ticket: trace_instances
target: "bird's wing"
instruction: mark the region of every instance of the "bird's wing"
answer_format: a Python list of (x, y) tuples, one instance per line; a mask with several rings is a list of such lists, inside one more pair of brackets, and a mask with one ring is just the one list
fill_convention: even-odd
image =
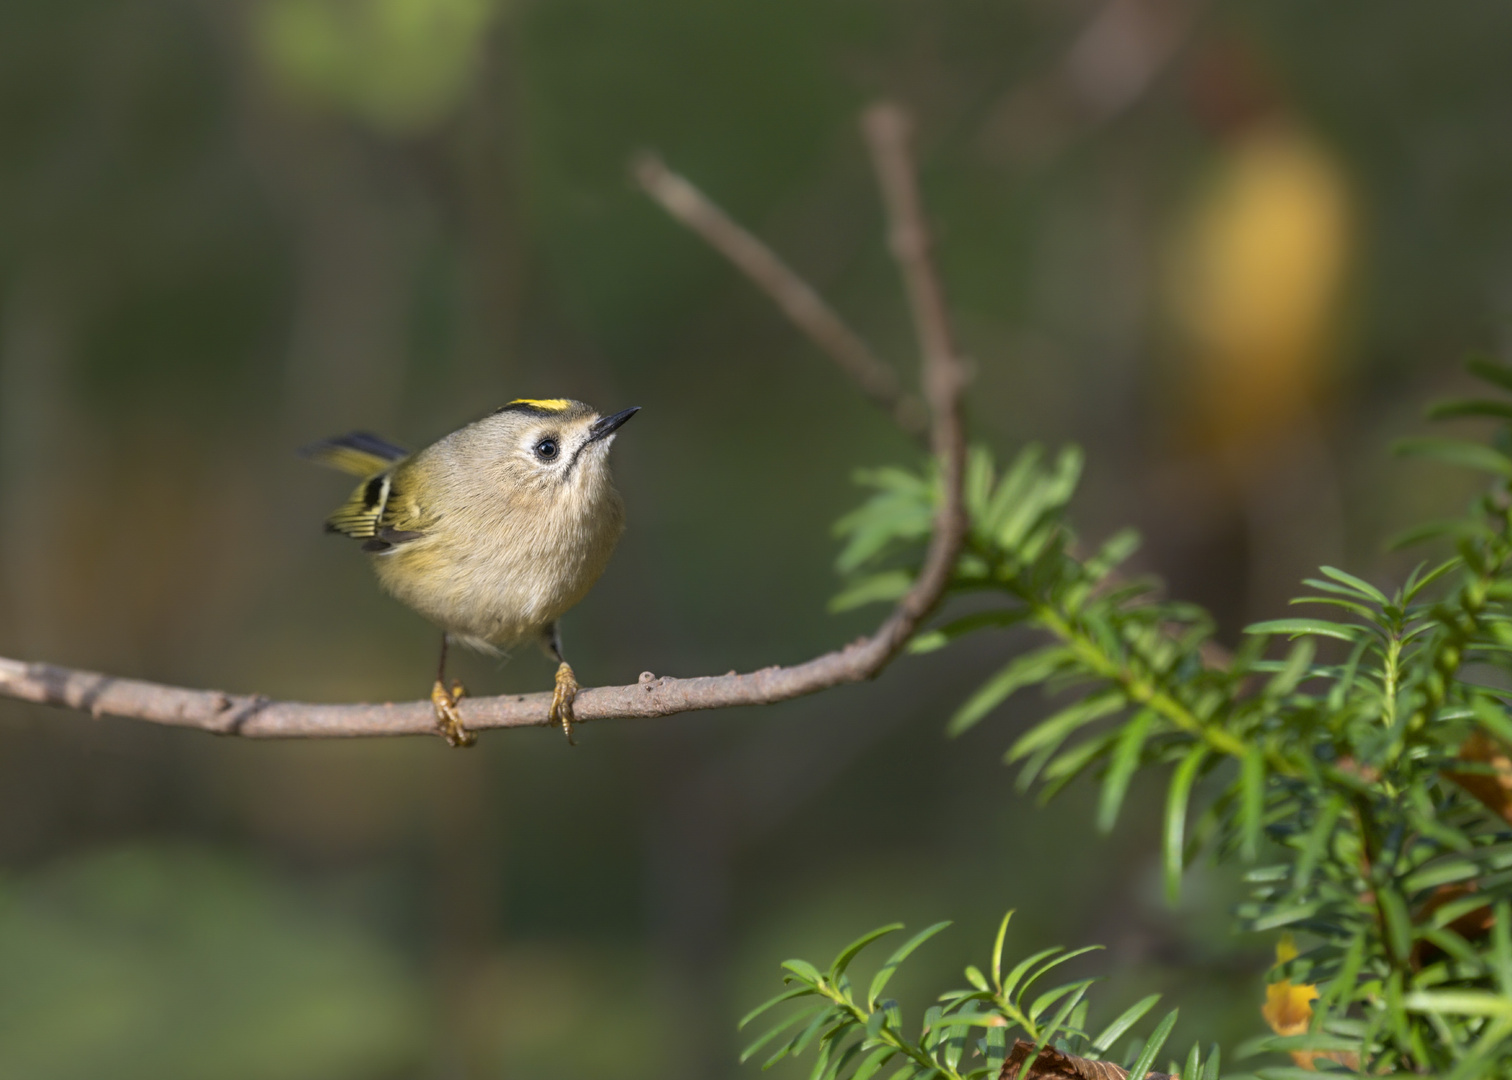
[(317, 442), (302, 448), (298, 451), (300, 455), (324, 465), (359, 476), (372, 477), (408, 456), (408, 451), (368, 432), (356, 431)]
[(365, 551), (381, 553), (423, 537), (427, 526), (433, 518), (410, 492), (406, 483), (413, 475), (404, 462), (371, 477), (355, 489), (351, 497), (327, 519), (326, 530), (366, 541), (362, 546)]

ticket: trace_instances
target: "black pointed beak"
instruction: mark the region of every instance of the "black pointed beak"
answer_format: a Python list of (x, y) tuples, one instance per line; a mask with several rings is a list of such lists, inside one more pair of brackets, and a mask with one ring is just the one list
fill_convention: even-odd
[(641, 409), (637, 406), (629, 408), (614, 414), (600, 418), (590, 426), (590, 441), (595, 441), (604, 438), (613, 433)]

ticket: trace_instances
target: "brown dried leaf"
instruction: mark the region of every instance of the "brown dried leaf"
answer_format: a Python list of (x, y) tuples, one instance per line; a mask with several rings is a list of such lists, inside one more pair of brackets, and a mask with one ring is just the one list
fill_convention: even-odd
[[(999, 1075), (999, 1080), (1128, 1080), (1128, 1071), (1110, 1062), (1093, 1060), (1065, 1053), (1048, 1046), (1041, 1048), (1035, 1057), (1035, 1043), (1022, 1039), (1015, 1042)], [(1166, 1073), (1151, 1071), (1146, 1074), (1146, 1080), (1181, 1080)], [(1028, 1072), (1021, 1079), (1020, 1071), (1025, 1063), (1032, 1055), (1035, 1059)]]
[(1446, 771), (1445, 775), (1503, 819), (1512, 824), (1512, 759), (1505, 748), (1483, 732), (1478, 731), (1471, 734), (1462, 745), (1458, 757), (1463, 761), (1491, 767), (1494, 772), (1458, 772)]
[[(1447, 884), (1437, 887), (1416, 912), (1414, 921), (1420, 924), (1428, 922), (1436, 911), (1447, 904), (1478, 892), (1476, 882)], [(1490, 904), (1470, 911), (1449, 922), (1445, 928), (1468, 941), (1474, 941), (1488, 934), (1494, 922), (1494, 913)], [(1420, 970), (1444, 956), (1443, 951), (1427, 940), (1419, 939), (1414, 944), (1409, 960), (1415, 972)]]

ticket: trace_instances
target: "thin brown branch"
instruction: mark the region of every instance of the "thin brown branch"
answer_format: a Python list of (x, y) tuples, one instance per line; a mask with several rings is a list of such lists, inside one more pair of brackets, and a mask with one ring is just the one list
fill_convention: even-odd
[(941, 284), (930, 254), (931, 238), (916, 181), (916, 167), (911, 153), (908, 117), (899, 106), (886, 103), (871, 107), (863, 117), (863, 127), (883, 194), (893, 256), (899, 265), (910, 300), (912, 315), (921, 350), (921, 383), (930, 414), (930, 442), (941, 468), (945, 497), (937, 514), (925, 563), (918, 578), (887, 621), (870, 640), (877, 643), (887, 641), (887, 650), (868, 677), (890, 660), (939, 601), (947, 587), (968, 526), (962, 493), (966, 451), (961, 399), (966, 380), (965, 365), (956, 351)]
[[(918, 189), (916, 169), (909, 150), (910, 122), (902, 108), (886, 103), (871, 107), (863, 116), (863, 127), (881, 187), (888, 218), (890, 247), (902, 272), (921, 353), (923, 391), (933, 413), (945, 402), (958, 398), (964, 383), (964, 368), (956, 350), (941, 282), (931, 256), (931, 238)], [(931, 424), (932, 447), (945, 463), (963, 456), (964, 434), (961, 424), (946, 426)]]
[(895, 371), (825, 302), (821, 296), (766, 245), (730, 217), (687, 179), (669, 169), (656, 154), (640, 154), (632, 165), (638, 184), (672, 216), (696, 233), (770, 297), (792, 323), (837, 364), (906, 433), (921, 438), (928, 434), (928, 418), (919, 400), (903, 391)]
[[(961, 405), (964, 369), (953, 345), (942, 292), (929, 257), (929, 236), (916, 186), (905, 117), (897, 108), (885, 105), (867, 114), (865, 129), (884, 192), (894, 253), (908, 289), (921, 343), (924, 396), (928, 406), (930, 441), (940, 459), (944, 493), (922, 569), (910, 590), (873, 635), (799, 665), (767, 668), (750, 673), (682, 679), (644, 674), (636, 685), (583, 689), (573, 707), (578, 721), (665, 716), (688, 711), (779, 702), (875, 676), (895, 657), (943, 596), (965, 535), (966, 523), (962, 497), (965, 445)], [(0, 657), (0, 696), (89, 712), (247, 737), (345, 737), (435, 733), (434, 711), (428, 700), (394, 704), (315, 704), (273, 701), (264, 697), (182, 688)], [(463, 699), (459, 707), (469, 729), (547, 726), (550, 693)]]

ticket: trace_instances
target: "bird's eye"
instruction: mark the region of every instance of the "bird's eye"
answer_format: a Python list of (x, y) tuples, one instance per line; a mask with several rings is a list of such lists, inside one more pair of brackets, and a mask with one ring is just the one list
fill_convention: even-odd
[(537, 456), (544, 461), (550, 461), (556, 458), (559, 452), (559, 444), (554, 438), (545, 438), (536, 444), (534, 449)]

